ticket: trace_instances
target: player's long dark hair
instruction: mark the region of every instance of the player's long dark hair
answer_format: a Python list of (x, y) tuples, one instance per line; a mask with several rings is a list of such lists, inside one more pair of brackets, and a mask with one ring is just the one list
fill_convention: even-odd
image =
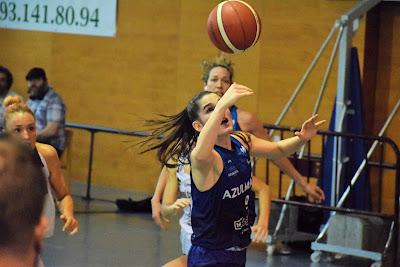
[(140, 153), (144, 153), (153, 150), (157, 150), (157, 157), (160, 162), (168, 167), (174, 167), (177, 165), (171, 163), (170, 158), (175, 162), (182, 159), (187, 159), (192, 148), (193, 148), (198, 136), (198, 132), (193, 127), (191, 123), (198, 119), (199, 109), (198, 101), (212, 92), (202, 91), (191, 99), (186, 108), (176, 115), (160, 115), (161, 118), (152, 120), (146, 120), (145, 124), (151, 132), (151, 135), (138, 144), (146, 148)]

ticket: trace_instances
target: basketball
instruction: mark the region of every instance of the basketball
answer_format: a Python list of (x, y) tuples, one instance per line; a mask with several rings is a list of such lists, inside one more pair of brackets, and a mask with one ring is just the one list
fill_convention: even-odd
[(207, 26), (209, 36), (214, 45), (219, 49), (227, 53), (241, 53), (256, 44), (259, 38), (261, 29), (261, 23), (257, 12), (246, 2), (238, 0), (229, 0), (220, 3), (212, 10), (208, 17)]

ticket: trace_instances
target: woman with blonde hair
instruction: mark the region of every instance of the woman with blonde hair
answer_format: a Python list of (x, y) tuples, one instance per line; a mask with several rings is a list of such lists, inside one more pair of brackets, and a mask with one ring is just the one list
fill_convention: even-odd
[(66, 231), (71, 235), (76, 233), (79, 228), (79, 224), (74, 215), (74, 207), (73, 200), (65, 183), (61, 168), (61, 164), (56, 151), (52, 146), (36, 142), (36, 135), (35, 118), (33, 113), (26, 104), (24, 104), (20, 98), (16, 96), (9, 96), (4, 101), (3, 105), (5, 108), (5, 131), (11, 135), (18, 137), (28, 144), (34, 151), (36, 157), (36, 161), (41, 167), (46, 178), (47, 188), (47, 193), (45, 199), (45, 205), (43, 211), (49, 222), (49, 226), (45, 236), (48, 237), (53, 236), (55, 219), (55, 206), (52, 193), (54, 191), (58, 205), (59, 210), (61, 213), (60, 218), (64, 223), (62, 231)]

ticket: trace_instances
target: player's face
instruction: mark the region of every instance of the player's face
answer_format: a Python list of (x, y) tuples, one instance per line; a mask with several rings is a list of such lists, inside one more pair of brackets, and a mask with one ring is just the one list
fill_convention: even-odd
[(25, 112), (18, 112), (13, 114), (8, 118), (6, 126), (6, 131), (12, 135), (22, 139), (24, 141), (31, 145), (31, 147), (35, 148), (36, 138), (36, 133), (35, 120), (33, 116), (29, 113)]
[(205, 90), (216, 93), (221, 96), (227, 91), (231, 84), (231, 75), (229, 71), (226, 68), (217, 66), (210, 70), (208, 81), (205, 85)]
[[(198, 102), (199, 108), (199, 118), (198, 120), (202, 126), (204, 126), (206, 122), (207, 122), (215, 108), (216, 105), (220, 98), (218, 95), (214, 94), (207, 94), (202, 97)], [(233, 125), (231, 115), (229, 109), (227, 109), (225, 113), (224, 119), (222, 121), (220, 127), (218, 131), (218, 135), (230, 134), (233, 130)]]

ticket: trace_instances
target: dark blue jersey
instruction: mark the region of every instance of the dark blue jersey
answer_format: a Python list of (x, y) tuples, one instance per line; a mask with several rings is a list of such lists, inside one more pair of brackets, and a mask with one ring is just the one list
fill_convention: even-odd
[(192, 208), (192, 225), (193, 229), (192, 244), (210, 249), (217, 249), (244, 248), (248, 246), (250, 241), (250, 203), (254, 203), (254, 195), (251, 190), (252, 185), (251, 164), (249, 154), (247, 150), (238, 140), (231, 136), (232, 151), (215, 145), (214, 148), (221, 157), (224, 165), (223, 170), (218, 180), (214, 186), (206, 191), (200, 192), (192, 181), (191, 185), (193, 205)]
[(237, 107), (234, 105), (230, 107), (230, 109), (233, 125), (233, 130), (234, 132), (238, 131), (241, 131), (241, 129), (239, 125), (238, 120)]
[[(241, 131), (240, 124), (239, 126), (238, 119), (238, 114), (237, 110), (238, 110), (237, 106), (234, 105), (230, 107), (230, 109), (233, 125), (233, 130), (234, 132), (239, 131)], [(250, 218), (250, 224), (253, 225), (255, 221), (256, 215), (255, 207), (255, 203), (251, 203), (250, 206), (251, 215)], [(254, 194), (253, 198), (254, 197), (255, 198), (255, 193), (253, 192), (251, 193)]]

